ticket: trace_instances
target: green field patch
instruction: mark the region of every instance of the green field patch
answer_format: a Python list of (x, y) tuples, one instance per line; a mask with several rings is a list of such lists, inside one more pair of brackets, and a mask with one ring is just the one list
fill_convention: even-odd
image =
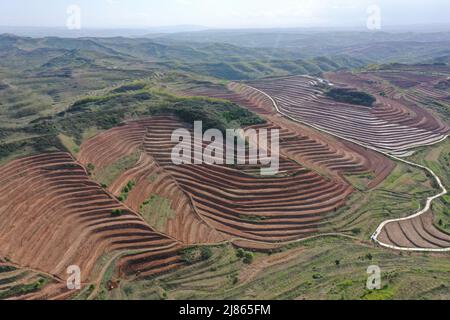
[(204, 246), (206, 247), (193, 247), (187, 248), (181, 251), (181, 253), (183, 261), (189, 265), (195, 264), (195, 263), (208, 260), (212, 257), (213, 253), (212, 249), (209, 247)]
[(375, 179), (375, 175), (374, 174), (370, 172), (370, 173), (359, 174), (347, 175), (345, 177), (349, 183), (358, 190), (363, 191), (365, 191), (369, 189), (369, 184)]
[(112, 93), (123, 93), (131, 91), (138, 91), (144, 89), (147, 85), (146, 83), (138, 82), (134, 82), (136, 83), (126, 84), (121, 86), (113, 90), (112, 89)]
[(43, 277), (39, 277), (38, 279), (31, 283), (22, 284), (14, 285), (4, 290), (0, 290), (0, 299), (6, 299), (12, 297), (18, 297), (35, 292), (36, 292), (42, 289), (49, 281), (48, 279)]
[(446, 195), (440, 200), (433, 202), (432, 207), (432, 211), (434, 215), (434, 223), (436, 227), (445, 233), (446, 233), (450, 235), (450, 196)]
[(70, 137), (63, 134), (59, 134), (58, 137), (61, 142), (71, 154), (76, 155), (78, 154), (80, 150), (80, 146), (75, 142), (73, 138)]
[(146, 221), (151, 225), (156, 228), (156, 230), (163, 232), (165, 229), (168, 220), (172, 219), (176, 217), (176, 213), (171, 208), (172, 204), (172, 200), (160, 196), (153, 193), (140, 207), (139, 211)]
[(363, 300), (392, 300), (395, 296), (395, 292), (393, 289), (386, 286), (386, 287), (380, 290), (367, 290), (361, 298)]
[(141, 155), (141, 151), (136, 151), (129, 155), (123, 157), (106, 167), (95, 170), (94, 175), (95, 180), (106, 186), (109, 186), (120, 177), (121, 174), (134, 167)]

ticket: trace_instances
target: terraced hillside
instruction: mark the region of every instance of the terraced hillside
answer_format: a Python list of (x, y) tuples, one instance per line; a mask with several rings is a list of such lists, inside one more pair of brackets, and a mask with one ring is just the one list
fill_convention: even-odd
[[(106, 187), (114, 194), (119, 197), (127, 184), (132, 181), (136, 184), (124, 200), (127, 205), (137, 211), (145, 210), (145, 203), (156, 197), (162, 198), (170, 202), (164, 210), (171, 212), (162, 217), (160, 212), (156, 212), (147, 216), (143, 211), (142, 215), (161, 231), (188, 244), (223, 241), (223, 237), (201, 219), (197, 213), (190, 197), (182, 191), (178, 183), (171, 175), (164, 171), (160, 163), (153, 158), (151, 153), (144, 152), (144, 141), (148, 135), (149, 128), (157, 124), (168, 131), (178, 124), (171, 118), (164, 117), (153, 120), (134, 121), (96, 136), (84, 143), (78, 156), (79, 161), (87, 166), (91, 165), (95, 168), (93, 172), (94, 176), (100, 175), (102, 171), (110, 172), (119, 162), (132, 154), (141, 150), (138, 160), (111, 178), (112, 183)], [(158, 137), (149, 136), (157, 142)], [(170, 142), (171, 130), (169, 136), (165, 138)], [(165, 147), (163, 139), (160, 147)], [(165, 149), (157, 152), (164, 153)]]
[[(325, 81), (304, 77), (297, 91), (298, 77), (261, 81), (250, 84), (265, 90), (260, 91), (244, 84), (230, 83), (226, 89), (220, 86), (201, 88), (190, 87), (188, 91), (191, 95), (207, 95), (212, 97), (231, 100), (261, 114), (268, 120), (269, 124), (254, 127), (275, 127), (281, 130), (281, 150), (286, 155), (310, 166), (325, 166), (328, 171), (343, 173), (353, 172), (357, 175), (371, 167), (382, 168), (384, 157), (374, 152), (369, 157), (373, 162), (367, 166), (357, 166), (354, 162), (361, 162), (361, 148), (354, 150), (352, 162), (345, 158), (338, 160), (330, 155), (326, 156), (317, 152), (327, 150), (324, 148), (311, 147), (310, 140), (298, 134), (299, 130), (293, 132), (287, 129), (294, 126), (288, 122), (272, 116), (277, 111), (273, 102), (264, 92), (278, 92), (274, 98), (282, 112), (293, 118), (320, 126), (320, 123), (306, 121), (298, 116), (302, 111), (312, 117), (315, 112), (306, 102), (310, 100), (314, 103), (321, 102), (330, 106), (329, 114), (334, 115), (337, 107), (348, 112), (345, 116), (339, 112), (336, 121), (361, 121), (361, 130), (370, 130), (370, 123), (365, 120), (364, 112), (382, 120), (395, 132), (407, 138), (410, 134), (405, 125), (428, 128), (431, 132), (434, 127), (444, 134), (436, 136), (438, 140), (443, 139), (448, 130), (448, 126), (423, 109), (424, 104), (434, 99), (445, 99), (447, 90), (447, 78), (435, 71), (432, 75), (416, 74), (415, 78), (411, 76), (411, 70), (407, 72), (383, 71), (359, 74), (345, 73), (329, 74), (328, 78), (338, 83), (342, 88), (355, 88), (371, 93), (380, 100), (374, 107), (355, 106), (348, 103), (338, 103), (327, 98)], [(435, 228), (433, 214), (430, 212), (414, 219), (388, 224), (377, 239), (382, 243), (398, 248), (442, 249), (449, 247), (448, 235)], [(408, 98), (409, 91), (402, 91), (398, 88), (440, 88), (440, 97), (431, 90), (415, 92), (421, 99)], [(390, 153), (397, 155), (407, 155), (406, 151), (401, 152), (393, 145)], [(375, 186), (387, 177), (381, 174), (381, 178), (369, 184), (369, 188)], [(395, 118), (387, 110), (393, 110), (392, 106), (397, 107), (397, 114)], [(431, 141), (427, 139), (423, 140), (419, 137), (418, 144), (426, 144)], [(281, 106), (289, 106), (291, 114), (285, 112)], [(278, 127), (270, 123), (271, 119), (284, 127)], [(388, 79), (397, 85), (386, 85)], [(376, 147), (373, 143), (366, 139), (365, 143)], [(390, 172), (385, 162), (385, 172)], [(347, 147), (357, 146), (348, 142)], [(304, 93), (304, 102), (299, 96)], [(297, 117), (293, 116), (299, 109)], [(305, 88), (305, 81), (309, 87)], [(412, 144), (405, 149), (412, 148)], [(279, 95), (286, 94), (285, 98)], [(392, 121), (391, 125), (386, 121)]]
[[(370, 92), (379, 93), (394, 100), (399, 101), (413, 110), (417, 110), (418, 106), (431, 110), (440, 115), (447, 124), (450, 124), (449, 113), (450, 115), (450, 69), (445, 65), (389, 65), (378, 68), (380, 69), (361, 73), (351, 77), (346, 74), (345, 78), (353, 84), (357, 84)], [(336, 80), (340, 80), (341, 76), (338, 75)]]
[[(434, 117), (427, 111), (418, 107), (412, 108), (398, 101), (380, 95), (376, 96), (377, 102), (373, 107), (356, 105), (334, 101), (326, 95), (326, 91), (323, 81), (309, 77), (296, 76), (249, 82), (249, 85), (266, 93), (276, 101), (281, 112), (288, 116), (318, 127), (341, 137), (367, 145), (388, 153), (399, 156), (409, 155), (409, 150), (415, 147), (440, 141), (450, 132), (449, 126)], [(328, 77), (342, 85), (346, 80), (350, 85), (354, 85), (356, 81), (347, 81), (347, 76), (352, 77), (349, 73), (335, 74)]]
[[(89, 178), (87, 172), (68, 153), (48, 153), (15, 160), (0, 168), (1, 193), (0, 198), (0, 256), (19, 265), (44, 272), (65, 283), (67, 268), (73, 264), (81, 267), (83, 283), (95, 282), (97, 272), (96, 265), (103, 255), (114, 252), (124, 252), (138, 250), (145, 254), (163, 253), (167, 249), (179, 246), (178, 242), (151, 229), (143, 219), (103, 190)], [(129, 260), (125, 259), (124, 264)]]
[[(415, 65), (392, 64), (368, 67), (363, 71), (325, 73), (321, 79), (293, 74), (315, 75), (348, 68), (363, 68), (371, 61), (407, 61), (410, 56), (448, 63), (448, 56), (433, 60), (444, 51), (448, 37), (410, 46), (411, 35), (407, 36), (406, 48), (422, 48), (416, 52), (400, 52), (401, 40), (388, 45), (376, 42), (378, 49), (368, 55), (371, 41), (331, 48), (344, 39), (336, 34), (323, 38), (316, 48), (293, 32), (273, 34), (285, 45), (276, 49), (253, 47), (259, 42), (275, 43), (265, 34), (254, 35), (254, 44), (248, 42), (249, 32), (241, 35), (247, 43), (243, 47), (210, 41), (203, 43), (187, 39), (179, 42), (167, 36), (154, 38), (26, 38), (0, 34), (0, 300), (153, 298), (160, 299), (346, 299), (449, 298), (450, 196), (435, 193), (450, 181), (450, 141), (444, 139), (450, 132), (450, 65), (442, 63)], [(174, 165), (171, 158), (173, 150), (172, 133), (179, 128), (193, 133), (192, 121), (202, 120), (205, 128), (275, 129), (280, 135), (280, 172), (269, 176), (260, 175), (262, 165)], [(379, 265), (383, 271), (383, 289), (378, 291), (366, 290), (368, 265)], [(67, 289), (68, 266), (80, 266), (82, 290)], [(402, 253), (398, 250), (435, 252), (431, 254)], [(246, 145), (250, 148), (258, 137), (251, 137)], [(306, 45), (285, 42), (290, 38)], [(374, 32), (374, 38), (389, 36)], [(234, 39), (240, 34), (233, 32), (228, 35)]]
[(186, 95), (198, 95), (229, 100), (247, 108), (266, 119), (267, 124), (254, 126), (254, 128), (280, 129), (280, 151), (287, 157), (327, 175), (335, 178), (344, 183), (343, 176), (350, 175), (369, 174), (374, 176), (368, 184), (369, 189), (375, 187), (387, 177), (394, 167), (394, 163), (376, 153), (348, 142), (336, 139), (328, 135), (323, 135), (307, 127), (278, 116), (272, 101), (265, 95), (247, 86), (237, 83), (230, 83), (226, 88), (222, 86), (210, 87), (191, 87), (181, 92)]
[[(328, 93), (324, 91), (326, 87), (335, 86), (320, 79), (316, 80), (308, 77), (293, 77), (285, 78), (274, 81), (259, 81), (252, 83), (250, 88), (274, 99), (276, 106), (283, 115), (317, 127), (340, 137), (372, 147), (377, 150), (396, 156), (405, 156), (411, 154), (410, 150), (416, 147), (432, 144), (445, 140), (450, 131), (448, 126), (429, 112), (401, 95), (396, 87), (388, 87), (387, 93), (384, 91), (380, 93), (382, 82), (356, 74), (342, 73), (327, 76), (339, 85), (347, 96), (352, 88), (365, 89), (370, 85), (372, 90), (366, 90), (378, 98), (377, 104), (365, 106), (333, 101)], [(429, 212), (425, 215), (420, 215), (413, 219), (406, 219), (386, 224), (378, 235), (377, 241), (393, 248), (401, 250), (448, 250), (449, 242), (448, 235), (438, 230), (434, 225), (433, 213)], [(435, 85), (444, 85), (446, 82), (435, 77), (424, 75), (418, 78), (422, 81), (434, 81)], [(371, 96), (356, 93), (351, 99)], [(377, 140), (376, 126), (383, 128)], [(401, 83), (406, 87), (415, 86), (410, 83)]]
[(444, 249), (449, 247), (450, 241), (450, 235), (445, 233), (434, 226), (434, 220), (432, 212), (427, 213), (415, 218), (398, 222), (393, 222), (386, 225), (378, 237), (378, 240), (386, 244), (399, 248), (413, 248), (436, 249)]
[[(218, 241), (217, 237), (208, 237), (215, 230), (219, 231), (222, 239), (237, 238), (264, 243), (274, 243), (300, 239), (317, 232), (323, 217), (335, 211), (344, 204), (345, 199), (352, 191), (352, 187), (346, 183), (324, 178), (316, 173), (286, 158), (281, 158), (280, 169), (282, 174), (269, 177), (255, 176), (259, 168), (252, 166), (186, 165), (175, 166), (171, 160), (171, 152), (175, 144), (171, 142), (171, 134), (176, 129), (186, 127), (173, 117), (160, 116), (149, 119), (131, 122), (89, 140), (82, 146), (79, 158), (83, 163), (101, 164), (105, 162), (105, 154), (113, 155), (129, 149), (124, 146), (135, 145), (137, 149), (139, 140), (145, 153), (139, 162), (146, 160), (152, 163), (151, 157), (168, 175), (166, 185), (172, 194), (172, 202), (182, 195), (191, 200), (191, 207), (178, 210), (174, 205), (175, 218), (187, 210), (191, 211), (191, 221), (195, 221), (197, 230), (199, 225), (213, 227), (214, 230), (197, 232), (203, 241)], [(178, 226), (176, 229), (166, 228), (173, 235), (180, 239), (184, 238), (183, 233), (190, 233), (191, 223), (182, 225), (172, 224)], [(131, 203), (137, 200), (132, 191), (126, 202)], [(146, 176), (151, 175), (153, 170), (151, 165), (146, 167)], [(139, 163), (129, 171), (138, 172), (141, 167)], [(136, 141), (129, 144), (128, 139)], [(104, 143), (106, 138), (111, 143)], [(199, 216), (199, 220), (192, 219)]]

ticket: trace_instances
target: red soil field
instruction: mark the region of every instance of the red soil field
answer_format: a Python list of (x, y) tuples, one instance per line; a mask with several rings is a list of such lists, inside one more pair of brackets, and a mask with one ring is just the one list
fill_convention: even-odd
[[(407, 155), (412, 148), (426, 144), (436, 142), (444, 138), (450, 131), (449, 127), (422, 108), (404, 104), (399, 100), (395, 100), (388, 97), (377, 95), (377, 104), (373, 107), (357, 106), (333, 101), (326, 96), (318, 81), (312, 78), (300, 76), (288, 77), (250, 82), (249, 85), (261, 90), (271, 96), (277, 103), (282, 112), (294, 118), (319, 127), (339, 136), (371, 146), (388, 153), (399, 156)], [(343, 72), (335, 74), (328, 74), (327, 78), (338, 85), (363, 89), (358, 75)], [(371, 81), (366, 81), (367, 86), (372, 85)]]
[(384, 243), (401, 248), (413, 248), (436, 249), (448, 248), (450, 243), (450, 235), (447, 234), (439, 230), (433, 224), (433, 213), (429, 212), (413, 219), (387, 224), (379, 236), (379, 240)]
[[(108, 189), (118, 197), (124, 186), (130, 181), (136, 181), (136, 186), (130, 193), (125, 203), (131, 208), (137, 211), (143, 203), (154, 194), (171, 200), (171, 208), (175, 213), (175, 217), (170, 218), (163, 231), (167, 234), (187, 244), (219, 242), (225, 239), (199, 216), (189, 195), (184, 193), (177, 181), (161, 167), (161, 163), (155, 161), (151, 154), (144, 152), (136, 165), (131, 169), (120, 175)], [(97, 171), (113, 163), (123, 157), (131, 154), (144, 147), (145, 140), (154, 120), (134, 121), (120, 127), (112, 129), (85, 142), (82, 146), (78, 158), (83, 165), (94, 164)], [(174, 124), (173, 118), (159, 118), (159, 124), (164, 127), (172, 128)]]
[[(20, 266), (42, 272), (65, 284), (66, 270), (70, 265), (77, 265), (81, 267), (83, 284), (96, 281), (95, 267), (100, 257), (108, 253), (139, 250), (152, 254), (163, 253), (169, 248), (180, 247), (178, 242), (160, 233), (156, 232), (138, 215), (123, 205), (89, 178), (85, 170), (68, 153), (48, 153), (15, 160), (0, 168), (1, 193), (0, 198), (0, 255)], [(65, 295), (64, 289), (60, 292), (61, 286), (52, 286), (58, 292), (49, 292), (44, 294), (51, 296)], [(113, 217), (112, 212), (116, 209), (122, 210), (120, 217)], [(124, 259), (123, 264), (126, 265), (128, 260)]]

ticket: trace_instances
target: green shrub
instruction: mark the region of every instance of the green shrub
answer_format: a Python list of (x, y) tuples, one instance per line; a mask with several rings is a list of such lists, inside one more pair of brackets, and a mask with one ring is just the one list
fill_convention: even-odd
[(246, 264), (252, 264), (254, 260), (254, 254), (250, 252), (246, 252), (244, 257), (243, 262)]
[(212, 257), (213, 253), (211, 249), (212, 248), (206, 247), (202, 247), (201, 250), (201, 259), (204, 261), (208, 260)]
[(95, 166), (91, 163), (90, 162), (87, 166), (87, 170), (89, 175), (92, 175), (95, 170)]
[(111, 214), (112, 217), (119, 217), (123, 214), (123, 210), (119, 209), (115, 209), (117, 210), (113, 210)]
[(313, 279), (315, 280), (319, 280), (323, 278), (323, 277), (320, 273), (317, 273), (313, 274)]
[(194, 264), (201, 261), (206, 261), (210, 259), (213, 255), (211, 248), (207, 247), (190, 247), (192, 248), (187, 248), (181, 251), (182, 259), (184, 262), (190, 265)]

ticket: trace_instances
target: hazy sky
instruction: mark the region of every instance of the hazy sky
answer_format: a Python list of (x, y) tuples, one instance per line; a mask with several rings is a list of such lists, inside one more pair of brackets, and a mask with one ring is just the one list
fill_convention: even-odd
[(133, 28), (178, 25), (199, 25), (211, 27), (293, 27), (316, 26), (366, 26), (367, 8), (376, 3), (381, 9), (382, 24), (387, 26), (398, 25), (450, 23), (450, 0), (282, 0), (68, 0), (0, 0), (0, 26), (37, 26), (44, 27), (65, 26), (67, 18), (67, 7), (72, 4), (78, 5), (81, 9), (82, 28)]

